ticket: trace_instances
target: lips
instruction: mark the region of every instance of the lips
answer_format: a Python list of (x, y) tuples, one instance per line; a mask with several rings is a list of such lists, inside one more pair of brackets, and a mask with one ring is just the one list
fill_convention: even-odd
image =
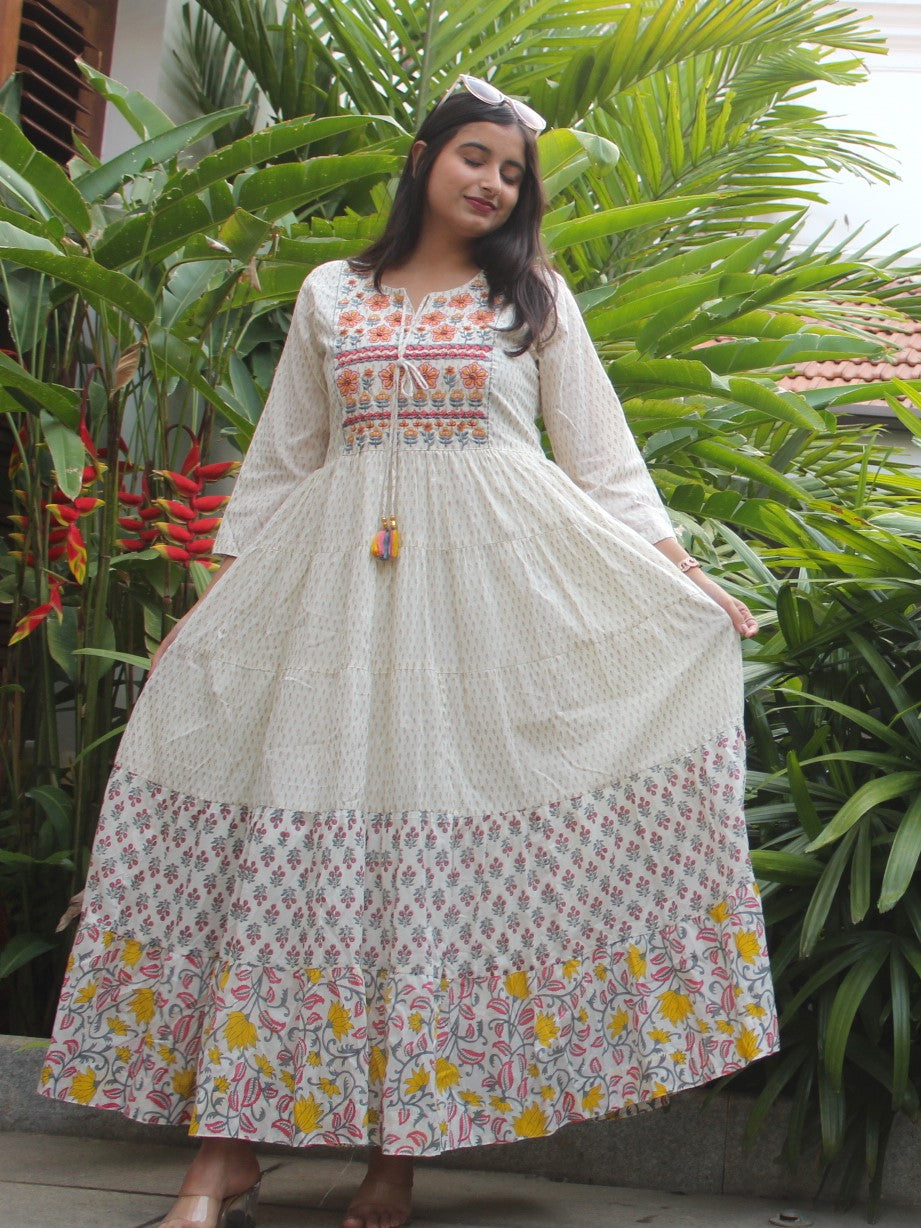
[(487, 215), (495, 212), (496, 206), (490, 202), (479, 198), (465, 197), (464, 199), (478, 212)]

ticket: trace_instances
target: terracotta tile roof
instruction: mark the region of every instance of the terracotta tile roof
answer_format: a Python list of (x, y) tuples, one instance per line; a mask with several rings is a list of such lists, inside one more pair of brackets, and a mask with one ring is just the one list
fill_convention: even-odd
[(892, 320), (870, 319), (860, 321), (860, 327), (894, 350), (876, 359), (811, 361), (801, 365), (795, 374), (785, 377), (780, 381), (782, 386), (794, 391), (800, 391), (846, 385), (869, 385), (867, 401), (873, 403), (872, 384), (892, 379), (921, 380), (921, 321), (907, 320), (894, 329)]

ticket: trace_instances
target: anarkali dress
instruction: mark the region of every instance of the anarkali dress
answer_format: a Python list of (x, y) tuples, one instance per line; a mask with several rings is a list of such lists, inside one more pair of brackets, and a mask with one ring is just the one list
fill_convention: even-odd
[[(569, 291), (557, 277), (557, 327), (548, 341), (514, 357), (508, 306), (491, 300), (485, 275), (418, 303), (337, 261), (306, 278), (270, 394), (223, 520), (215, 550), (237, 559), (199, 604), (143, 689), (120, 746), (98, 826), (81, 919), (42, 1076), (41, 1092), (152, 1123), (187, 1124), (191, 1133), (301, 1146), (373, 1143), (389, 1153), (420, 1154), (549, 1134), (570, 1121), (637, 1111), (772, 1052), (778, 1034), (760, 905), (750, 866), (743, 813), (744, 753), (740, 648), (728, 615), (652, 545), (674, 531)], [(538, 420), (549, 434), (556, 462), (543, 454)]]

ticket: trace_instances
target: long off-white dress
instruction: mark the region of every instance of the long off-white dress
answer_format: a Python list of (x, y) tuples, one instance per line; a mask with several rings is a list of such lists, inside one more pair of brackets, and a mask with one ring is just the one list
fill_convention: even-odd
[[(371, 1142), (414, 1155), (550, 1133), (567, 1122), (637, 1109), (732, 1070), (776, 1048), (777, 1031), (760, 908), (752, 878), (743, 813), (740, 647), (727, 615), (651, 545), (673, 531), (569, 292), (559, 280), (557, 331), (539, 352), (512, 358), (507, 309), (490, 305), (485, 276), (412, 305), (399, 289), (376, 291), (369, 277), (333, 261), (306, 278), (275, 380), (215, 546), (238, 559), (198, 606), (143, 691), (121, 745), (100, 821), (81, 921), (41, 1082), (44, 1094), (119, 1111), (145, 1122), (188, 1123), (192, 1133), (304, 1145)], [(369, 542), (393, 499), (402, 539), (398, 558), (372, 558)], [(558, 464), (545, 459), (535, 419), (543, 417)]]

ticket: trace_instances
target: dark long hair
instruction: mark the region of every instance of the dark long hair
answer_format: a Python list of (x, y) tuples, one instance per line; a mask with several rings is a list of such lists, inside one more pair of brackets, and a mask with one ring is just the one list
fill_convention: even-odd
[(372, 274), (376, 289), (381, 290), (381, 277), (385, 269), (400, 266), (411, 254), (421, 233), (429, 176), (437, 156), (459, 128), (470, 123), (485, 122), (518, 127), (524, 141), (525, 170), (514, 211), (500, 228), (474, 242), (473, 257), (487, 277), (491, 302), (506, 301), (514, 310), (508, 332), (522, 331), (513, 355), (523, 354), (535, 339), (544, 340), (555, 325), (555, 304), (548, 259), (540, 237), (540, 225), (546, 206), (534, 134), (520, 123), (509, 104), (486, 104), (462, 89), (444, 99), (428, 114), (415, 138), (426, 146), (414, 167), (410, 156), (403, 169), (385, 230), (379, 239), (349, 262), (354, 270)]

